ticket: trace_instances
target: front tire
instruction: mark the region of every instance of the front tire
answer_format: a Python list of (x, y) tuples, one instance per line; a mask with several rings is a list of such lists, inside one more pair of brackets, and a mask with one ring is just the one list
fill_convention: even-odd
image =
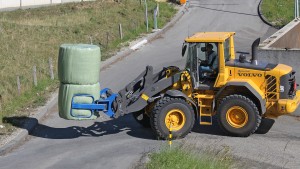
[(258, 128), (261, 122), (261, 117), (260, 115), (257, 107), (251, 99), (245, 96), (234, 94), (235, 95), (230, 95), (224, 98), (221, 102), (219, 108), (218, 106), (217, 114), (219, 126), (227, 133), (234, 136), (245, 137), (246, 137), (254, 133)]
[(193, 109), (185, 100), (180, 98), (164, 97), (156, 103), (151, 114), (150, 118), (151, 126), (154, 132), (158, 137), (158, 138), (167, 139), (169, 134), (170, 127), (171, 125), (173, 138), (182, 138), (186, 136), (191, 130), (194, 124), (195, 120)]

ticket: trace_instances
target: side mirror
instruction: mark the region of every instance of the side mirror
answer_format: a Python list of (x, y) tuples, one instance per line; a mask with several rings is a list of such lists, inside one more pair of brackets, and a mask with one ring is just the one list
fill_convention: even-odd
[(184, 57), (186, 52), (187, 47), (187, 43), (183, 43), (182, 50), (182, 54), (181, 52), (182, 57)]

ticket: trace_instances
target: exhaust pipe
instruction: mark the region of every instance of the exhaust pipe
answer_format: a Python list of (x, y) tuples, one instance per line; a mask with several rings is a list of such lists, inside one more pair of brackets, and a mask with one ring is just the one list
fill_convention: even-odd
[(260, 42), (260, 38), (258, 38), (253, 42), (252, 47), (252, 55), (251, 64), (257, 65), (258, 64), (257, 55), (257, 48)]

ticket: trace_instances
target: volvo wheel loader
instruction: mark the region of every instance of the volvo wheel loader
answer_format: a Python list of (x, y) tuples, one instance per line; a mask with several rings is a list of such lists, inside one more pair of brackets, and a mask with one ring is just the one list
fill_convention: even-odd
[[(234, 45), (234, 32), (201, 32), (185, 39), (182, 50), (182, 56), (186, 57), (186, 65), (184, 71), (175, 66), (167, 67), (154, 75), (152, 66), (147, 66), (145, 71), (123, 89), (116, 94), (112, 93), (109, 89), (104, 89), (101, 93), (101, 101), (95, 101), (95, 104), (85, 105), (72, 103), (72, 109), (89, 109), (95, 111), (103, 111), (114, 118), (131, 113), (138, 122), (146, 127), (151, 127), (157, 136), (164, 139), (168, 138), (170, 128), (172, 128), (174, 138), (181, 138), (187, 135), (191, 130), (195, 123), (202, 125), (212, 125), (212, 117), (216, 115), (220, 128), (230, 135), (244, 137), (248, 136), (256, 131), (260, 125), (262, 118), (275, 118), (282, 115), (293, 113), (298, 108), (300, 97), (300, 92), (297, 88), (295, 76), (295, 71), (289, 66), (281, 64), (276, 64), (266, 63), (258, 61), (256, 52), (259, 42), (258, 38), (252, 45), (252, 58), (248, 60), (244, 53), (240, 53), (239, 57), (236, 57), (236, 53)], [(200, 71), (202, 63), (207, 62), (208, 56), (206, 48), (210, 44), (216, 53), (217, 69), (208, 72)], [(96, 105), (103, 104), (99, 107)]]

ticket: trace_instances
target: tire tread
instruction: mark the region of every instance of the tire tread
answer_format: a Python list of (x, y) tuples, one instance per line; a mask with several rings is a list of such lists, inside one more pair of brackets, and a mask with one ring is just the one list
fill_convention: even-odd
[[(159, 130), (159, 126), (157, 125), (159, 122), (159, 114), (164, 105), (169, 103), (172, 102), (181, 102), (186, 103), (186, 101), (184, 99), (180, 98), (166, 97), (164, 97), (158, 101), (155, 105), (151, 114), (150, 119), (151, 127), (155, 134), (158, 138), (167, 139), (167, 137)], [(178, 137), (175, 138), (184, 138), (191, 130), (194, 125), (191, 125), (189, 128)], [(191, 123), (194, 124), (195, 120), (195, 116), (193, 115), (192, 114), (192, 119)], [(188, 106), (188, 107), (192, 113), (193, 111), (193, 110), (191, 106)]]
[[(221, 100), (220, 104), (221, 105), (229, 100), (236, 99), (240, 99), (246, 101), (250, 106), (254, 108), (255, 115), (257, 119), (256, 124), (254, 128), (251, 132), (237, 135), (237, 136), (246, 137), (252, 134), (257, 130), (260, 125), (262, 118), (257, 107), (253, 101), (249, 98), (246, 96), (237, 94), (233, 94), (225, 97)], [(219, 125), (224, 132), (228, 134), (233, 134), (229, 132), (228, 132), (221, 123), (219, 119), (218, 121)], [(218, 110), (217, 112), (219, 113), (220, 111)], [(222, 106), (218, 106), (220, 107)]]

